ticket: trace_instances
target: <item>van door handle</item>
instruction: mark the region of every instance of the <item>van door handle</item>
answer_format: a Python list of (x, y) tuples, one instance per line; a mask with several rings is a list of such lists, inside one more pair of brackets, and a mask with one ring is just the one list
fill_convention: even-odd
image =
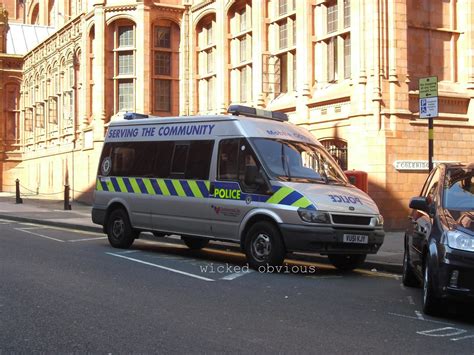
[(209, 194), (213, 196), (215, 191), (215, 188), (214, 183), (210, 182), (212, 183), (210, 183)]

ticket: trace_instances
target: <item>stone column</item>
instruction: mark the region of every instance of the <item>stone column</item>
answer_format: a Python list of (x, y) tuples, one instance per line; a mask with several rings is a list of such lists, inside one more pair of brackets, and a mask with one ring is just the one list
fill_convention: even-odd
[(135, 87), (135, 111), (141, 113), (151, 113), (152, 100), (150, 94), (152, 91), (150, 87), (149, 73), (150, 55), (150, 49), (152, 45), (150, 42), (149, 25), (149, 10), (142, 2), (137, 5), (136, 17), (135, 46), (136, 50), (135, 55), (135, 74), (136, 78)]
[(265, 26), (266, 28), (265, 19), (265, 0), (254, 0), (252, 4), (252, 69), (253, 101), (255, 106), (262, 108), (265, 106), (265, 93), (263, 93), (263, 80), (264, 74), (264, 70), (269, 70), (263, 66), (263, 55), (267, 50), (267, 45), (265, 35)]
[(94, 52), (94, 66), (93, 70), (94, 84), (93, 92), (94, 100), (93, 115), (94, 137), (94, 141), (102, 141), (104, 137), (104, 125), (106, 117), (105, 106), (105, 100), (106, 96), (114, 93), (105, 93), (105, 76), (106, 64), (105, 60), (106, 54), (105, 50), (106, 38), (106, 29), (104, 4), (101, 0), (96, 0), (94, 4), (94, 23), (95, 29)]
[(216, 58), (215, 62), (216, 70), (215, 94), (216, 100), (216, 105), (214, 109), (217, 114), (222, 114), (227, 112), (228, 92), (228, 88), (229, 82), (227, 74), (227, 53), (228, 49), (227, 36), (228, 33), (226, 23), (227, 25), (227, 15), (225, 12), (225, 5), (223, 0), (215, 2), (216, 10), (216, 27), (213, 33), (216, 45)]
[(309, 118), (309, 110), (307, 104), (314, 76), (313, 69), (313, 57), (312, 52), (313, 48), (312, 37), (312, 3), (309, 1), (302, 1), (296, 8), (296, 67), (296, 78), (293, 80), (297, 80), (296, 91), (297, 89), (296, 110), (297, 122), (300, 123), (307, 122)]

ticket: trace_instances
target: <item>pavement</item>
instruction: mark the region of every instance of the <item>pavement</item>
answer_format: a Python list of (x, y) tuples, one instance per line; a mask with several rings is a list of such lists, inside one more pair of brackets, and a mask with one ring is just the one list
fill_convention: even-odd
[[(33, 198), (23, 198), (23, 204), (15, 204), (15, 196), (11, 193), (0, 192), (0, 218), (5, 219), (31, 223), (89, 231), (102, 233), (102, 227), (93, 223), (91, 219), (91, 206), (86, 204), (74, 201), (71, 202), (71, 210), (64, 210), (64, 205), (63, 201), (55, 200), (49, 200)], [(384, 243), (377, 254), (368, 256), (362, 268), (371, 270), (391, 272), (400, 274), (402, 272), (403, 256), (403, 243), (404, 231), (386, 231)], [(301, 253), (297, 253), (292, 257), (299, 260), (314, 261), (328, 263), (327, 258), (318, 254)], [(212, 242), (213, 246), (228, 249), (236, 246), (231, 244), (216, 241)]]

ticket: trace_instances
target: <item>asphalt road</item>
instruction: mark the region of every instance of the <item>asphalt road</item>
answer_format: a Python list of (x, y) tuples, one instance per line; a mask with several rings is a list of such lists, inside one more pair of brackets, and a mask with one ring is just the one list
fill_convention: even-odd
[(218, 352), (247, 353), (472, 353), (474, 342), (474, 311), (463, 306), (454, 307), (442, 318), (431, 318), (421, 314), (421, 290), (404, 288), (398, 275), (358, 270), (344, 274), (327, 265), (301, 261), (288, 261), (280, 273), (250, 272), (246, 267), (243, 255), (233, 250), (210, 248), (193, 253), (177, 241), (161, 239), (154, 243), (148, 239), (139, 240), (127, 251), (111, 248), (103, 235), (99, 234), (0, 220), (0, 353), (18, 352), (169, 353), (214, 353)]

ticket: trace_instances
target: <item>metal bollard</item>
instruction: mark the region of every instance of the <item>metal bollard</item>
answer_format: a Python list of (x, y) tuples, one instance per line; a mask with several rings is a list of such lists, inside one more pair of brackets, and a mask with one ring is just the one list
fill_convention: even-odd
[(69, 202), (70, 197), (69, 196), (70, 192), (70, 188), (68, 184), (67, 184), (65, 185), (64, 186), (64, 210), (71, 210), (71, 206)]
[(15, 180), (16, 186), (16, 204), (22, 204), (23, 202), (21, 197), (20, 196), (20, 180), (18, 179)]

